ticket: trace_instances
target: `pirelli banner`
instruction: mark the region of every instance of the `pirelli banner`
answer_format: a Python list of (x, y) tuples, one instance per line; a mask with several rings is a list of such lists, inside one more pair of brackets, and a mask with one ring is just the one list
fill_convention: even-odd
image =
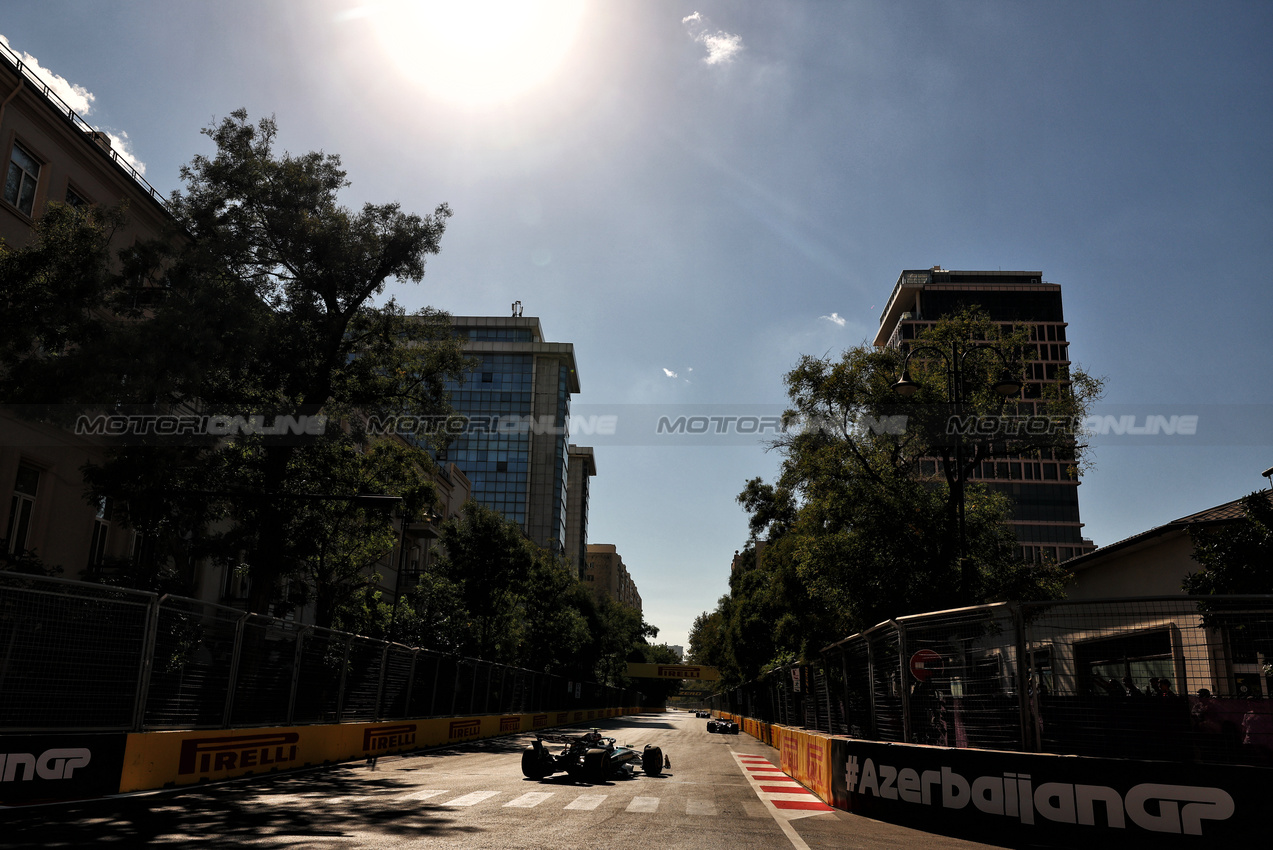
[(623, 708), (557, 711), (528, 714), (422, 719), (393, 722), (223, 730), (129, 733), (117, 782), (119, 792), (160, 788), (381, 756), (511, 734), (599, 720), (627, 713)]
[(633, 678), (647, 678), (685, 680), (719, 680), (720, 676), (716, 668), (697, 665), (640, 663), (628, 663), (626, 675)]
[[(876, 743), (832, 738), (831, 755), (831, 804), (865, 816), (976, 836), (995, 836), (999, 841), (1036, 843), (1064, 847), (1092, 846), (1215, 847), (1247, 845), (1255, 835), (1267, 834), (1268, 789), (1273, 788), (1273, 768), (1139, 761)], [(783, 768), (789, 758), (784, 745)]]

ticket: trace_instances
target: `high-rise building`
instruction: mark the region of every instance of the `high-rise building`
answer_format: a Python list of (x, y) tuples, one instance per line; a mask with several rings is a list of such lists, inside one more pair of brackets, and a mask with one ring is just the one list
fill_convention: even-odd
[(584, 574), (587, 560), (586, 555), (589, 495), (589, 478), (595, 476), (597, 472), (593, 449), (570, 444), (568, 448), (567, 509), (566, 538), (564, 554), (570, 560), (580, 576)]
[[(1022, 404), (1041, 397), (1044, 385), (1061, 380), (1058, 374), (1070, 365), (1060, 285), (1043, 280), (1041, 271), (961, 271), (938, 268), (902, 271), (882, 315), (874, 344), (879, 347), (904, 347), (939, 320), (967, 307), (980, 306), (991, 320), (1006, 326), (1028, 326), (1036, 357), (1031, 361), (1022, 394)], [(1054, 450), (1037, 457), (993, 457), (984, 461), (971, 477), (992, 489), (1006, 493), (1014, 504), (1010, 521), (1026, 560), (1038, 560), (1045, 557), (1061, 561), (1094, 550), (1094, 543), (1082, 537), (1078, 501), (1079, 478), (1070, 472), (1072, 461)], [(935, 461), (922, 461), (921, 470), (928, 464), (936, 474)]]
[(456, 464), (472, 482), (472, 498), (521, 526), (528, 538), (557, 553), (567, 553), (568, 425), (571, 395), (580, 391), (572, 343), (545, 342), (539, 319), (519, 315), (508, 317), (453, 316), (451, 322), (458, 337), (464, 341), (465, 355), (478, 361), (463, 383), (450, 383), (451, 404), (470, 424), (445, 450), (445, 459)]

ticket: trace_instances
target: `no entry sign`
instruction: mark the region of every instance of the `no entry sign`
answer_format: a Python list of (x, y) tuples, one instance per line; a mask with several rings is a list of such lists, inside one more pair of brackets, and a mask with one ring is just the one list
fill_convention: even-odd
[(928, 649), (921, 649), (912, 655), (909, 664), (910, 673), (920, 682), (926, 681), (934, 675), (941, 672), (943, 668), (941, 656), (935, 651)]

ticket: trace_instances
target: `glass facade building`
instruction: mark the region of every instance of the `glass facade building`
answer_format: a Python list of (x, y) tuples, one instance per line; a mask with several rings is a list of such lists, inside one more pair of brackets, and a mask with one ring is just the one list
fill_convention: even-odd
[(456, 335), (464, 341), (466, 355), (476, 362), (464, 382), (449, 385), (452, 406), (469, 421), (468, 427), (445, 449), (444, 458), (454, 463), (471, 479), (473, 499), (520, 525), (530, 539), (556, 552), (565, 551), (568, 489), (568, 425), (571, 397), (579, 388), (572, 344), (544, 342), (538, 318), (508, 317), (451, 317)]

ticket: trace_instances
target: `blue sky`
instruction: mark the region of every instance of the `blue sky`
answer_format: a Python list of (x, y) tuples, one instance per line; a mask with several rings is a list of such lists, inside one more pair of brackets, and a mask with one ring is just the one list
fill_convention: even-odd
[[(278, 118), (283, 148), (339, 152), (349, 173), (348, 204), (394, 200), (419, 213), (447, 201), (456, 213), (422, 284), (395, 289), (400, 302), (468, 315), (502, 315), (519, 299), (552, 340), (574, 342), (582, 387), (575, 406), (589, 411), (775, 409), (784, 401), (782, 377), (801, 354), (832, 354), (873, 337), (885, 301), (902, 268), (1038, 269), (1063, 288), (1072, 359), (1107, 380), (1107, 409), (1198, 414), (1206, 424), (1193, 439), (1101, 441), (1079, 494), (1086, 535), (1102, 545), (1257, 489), (1273, 459), (1269, 376), (1273, 373), (1273, 228), (1270, 141), (1273, 137), (1273, 4), (944, 2), (555, 2), (525, 21), (495, 4), (473, 21), (445, 16), (474, 3), (441, 3), (443, 16), (427, 23), (395, 4), (352, 0), (84, 3), (6, 3), (0, 29), (10, 45), (78, 88), (90, 122), (117, 135), (163, 193), (179, 187), (179, 167), (210, 145), (198, 130), (239, 107)], [(683, 644), (693, 618), (726, 592), (730, 558), (746, 541), (746, 521), (734, 498), (749, 477), (773, 477), (779, 460), (754, 443), (714, 440), (670, 446), (652, 437), (596, 445), (590, 540), (617, 544), (664, 639)]]

